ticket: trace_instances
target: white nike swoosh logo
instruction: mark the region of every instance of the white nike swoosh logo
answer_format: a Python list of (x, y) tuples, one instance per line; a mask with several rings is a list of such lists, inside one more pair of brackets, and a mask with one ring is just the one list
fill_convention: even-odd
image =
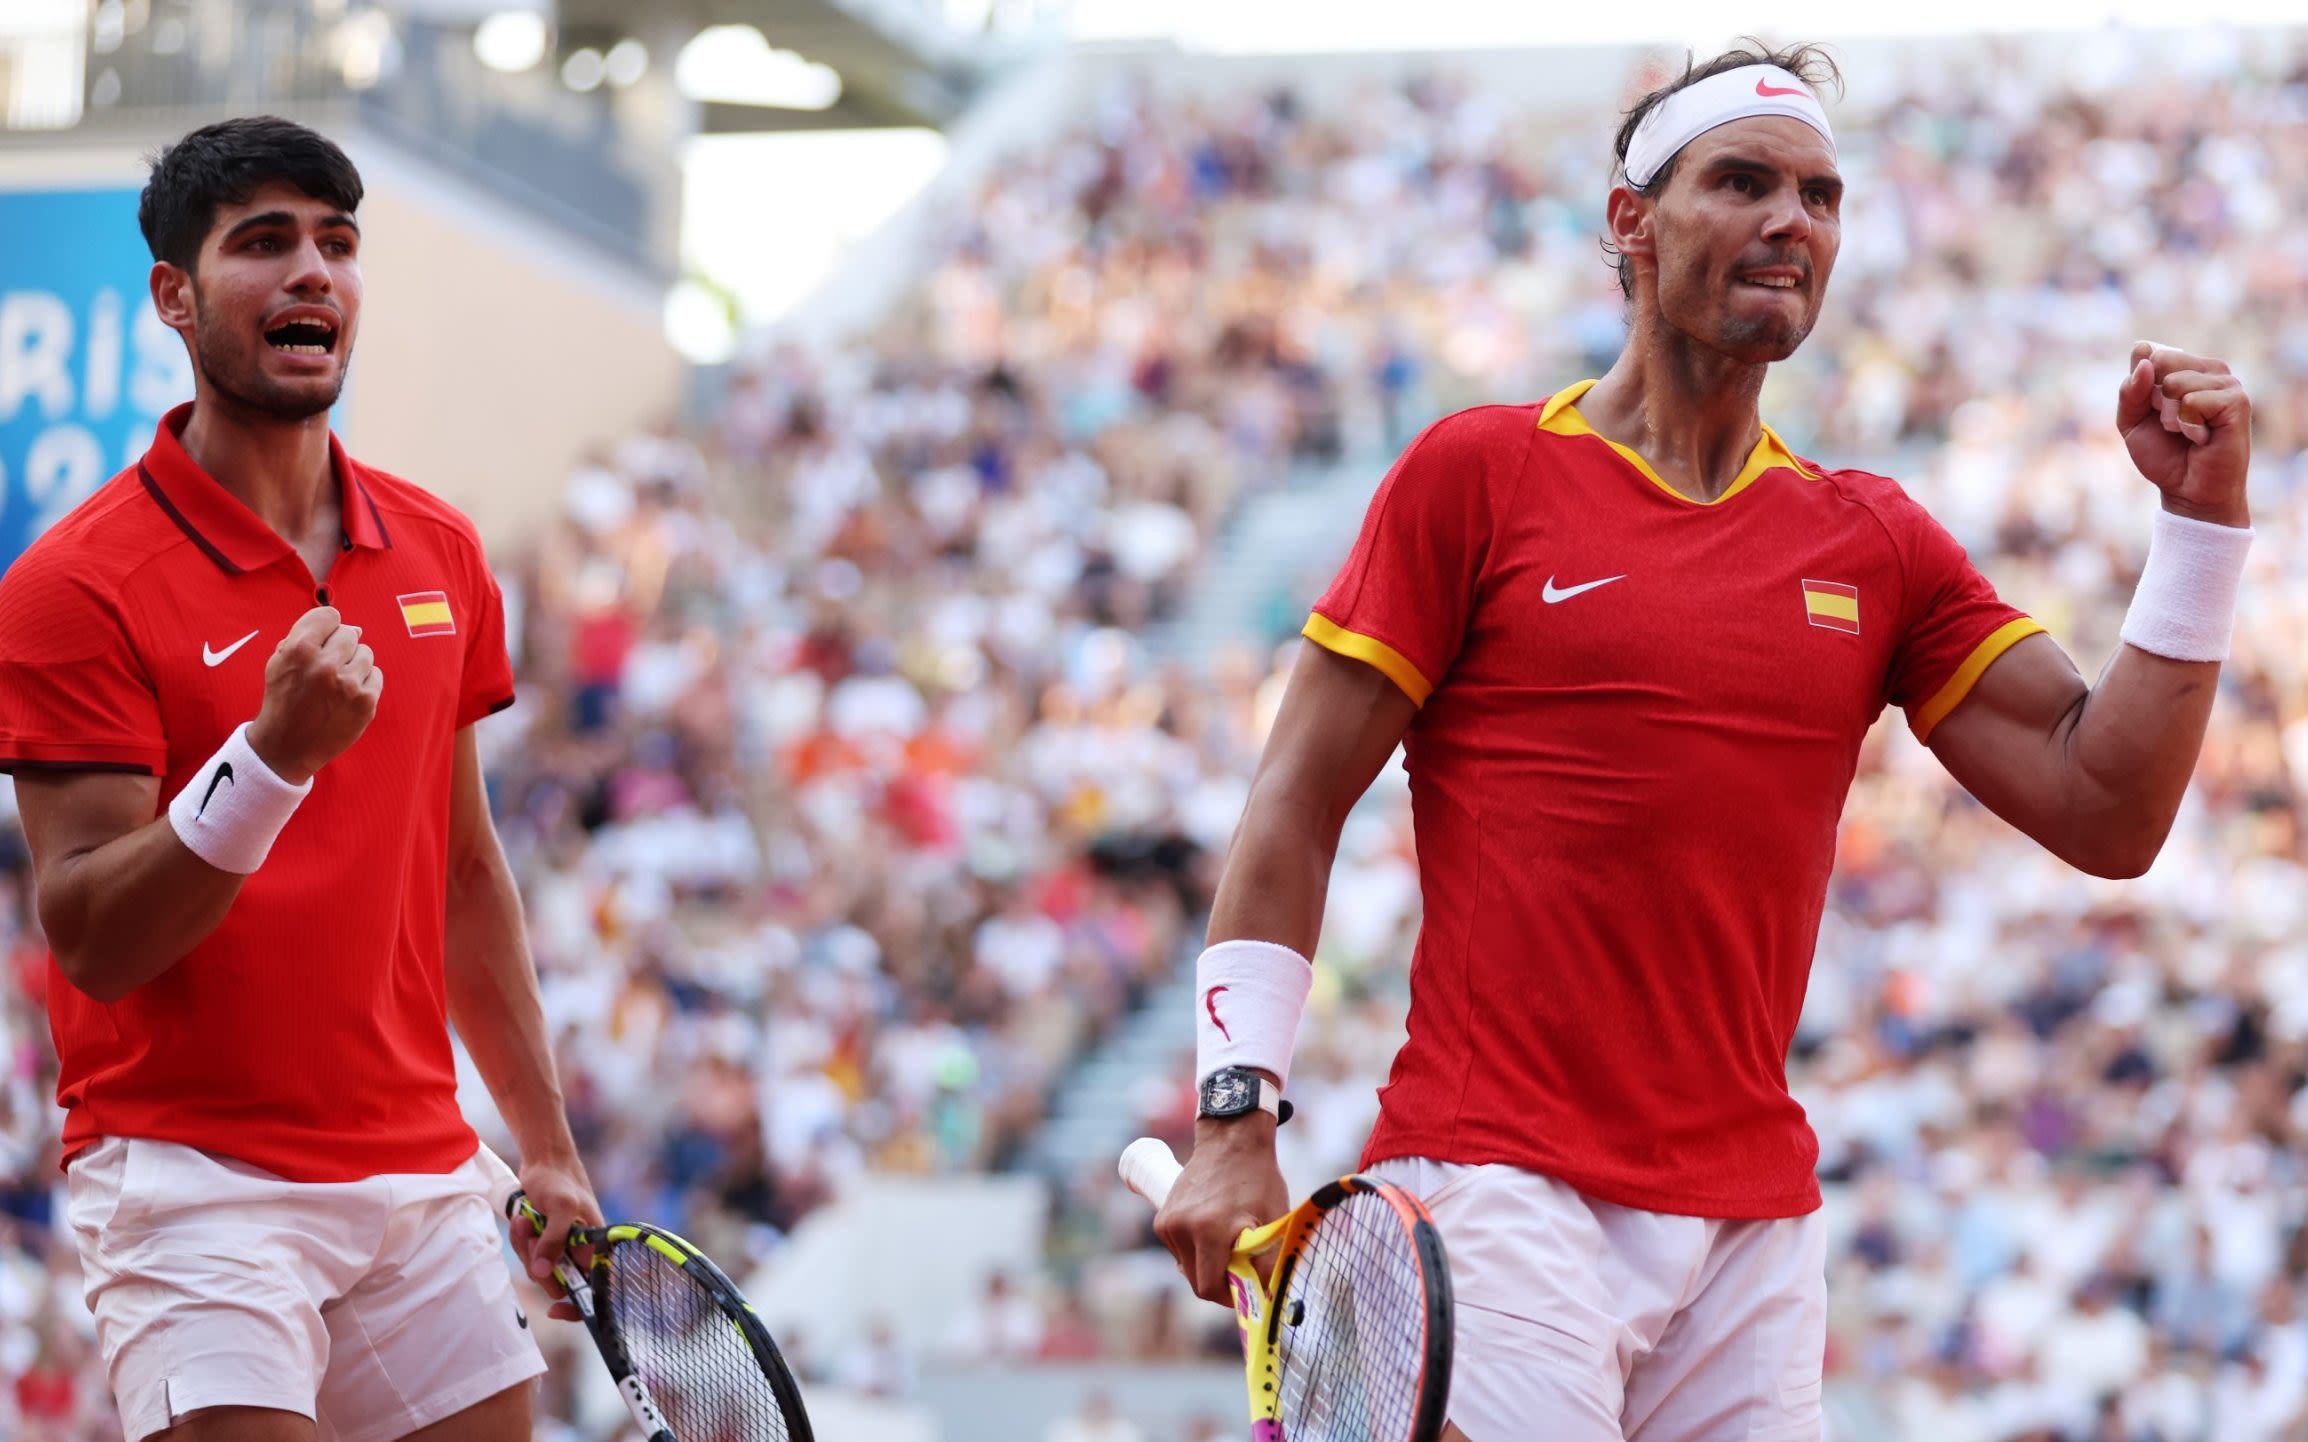
[(1627, 577), (1623, 574), (1560, 589), (1555, 586), (1553, 576), (1549, 578), (1542, 589), (1542, 600), (1548, 604), (1554, 604)]
[(206, 666), (213, 668), (228, 659), (259, 633), (253, 630), (221, 650), (213, 650), (204, 641), (203, 650), (203, 659)]

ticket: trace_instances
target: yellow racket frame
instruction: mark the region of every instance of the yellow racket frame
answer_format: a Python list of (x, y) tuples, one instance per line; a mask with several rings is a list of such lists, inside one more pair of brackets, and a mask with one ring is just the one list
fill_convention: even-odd
[[(1419, 1251), (1428, 1282), (1422, 1369), (1440, 1375), (1422, 1375), (1418, 1413), (1409, 1442), (1433, 1442), (1443, 1430), (1453, 1346), (1453, 1315), (1448, 1270), (1439, 1235), (1420, 1202), (1401, 1190), (1357, 1173), (1326, 1183), (1280, 1219), (1240, 1233), (1227, 1266), (1242, 1349), (1252, 1442), (1284, 1442), (1281, 1337), (1282, 1321), (1274, 1300), (1284, 1295), (1321, 1218), (1352, 1194), (1376, 1194), (1394, 1210)], [(1165, 1146), (1142, 1140), (1136, 1147), (1159, 1148), (1160, 1164), (1135, 1168), (1127, 1152), (1121, 1171), (1131, 1188), (1159, 1206), (1178, 1165)], [(1274, 1260), (1266, 1275), (1261, 1275), (1260, 1260), (1272, 1254)]]
[[(1242, 1349), (1253, 1442), (1284, 1442), (1281, 1424), (1281, 1367), (1278, 1314), (1272, 1303), (1289, 1276), (1289, 1268), (1322, 1211), (1309, 1200), (1274, 1222), (1243, 1232), (1237, 1239), (1228, 1267)], [(1273, 1251), (1279, 1254), (1267, 1278), (1261, 1276), (1257, 1259)]]

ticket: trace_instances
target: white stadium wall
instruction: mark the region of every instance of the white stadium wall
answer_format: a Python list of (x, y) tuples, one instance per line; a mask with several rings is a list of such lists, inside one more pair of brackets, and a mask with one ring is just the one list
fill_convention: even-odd
[(512, 209), (372, 138), (355, 137), (346, 144), (369, 188), (363, 211), (366, 302), (345, 424), (347, 445), (365, 460), (418, 481), (468, 512), (493, 547), (519, 538), (555, 509), (570, 469), (586, 450), (670, 418), (679, 404), (685, 365), (663, 337), (661, 288)]

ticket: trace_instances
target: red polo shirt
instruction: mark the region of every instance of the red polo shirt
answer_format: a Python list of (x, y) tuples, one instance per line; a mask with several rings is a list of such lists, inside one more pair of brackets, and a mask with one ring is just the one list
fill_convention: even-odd
[(513, 700), (499, 593), (469, 521), (429, 493), (330, 448), (341, 491), (344, 548), (322, 586), (287, 542), (190, 459), (178, 441), (191, 406), (170, 412), (146, 455), (43, 535), (0, 579), (0, 769), (126, 770), (161, 776), (156, 816), (237, 726), (258, 714), (267, 659), (295, 621), (318, 603), (336, 606), (373, 649), (386, 686), (366, 733), (315, 776), (313, 789), (218, 927), (165, 973), (113, 1004), (98, 1003), (51, 972), (49, 1003), (68, 1156), (106, 1134), (162, 1139), (223, 1154), (298, 1181), (343, 1181), (386, 1172), (444, 1172), (463, 1163), (478, 1143), (457, 1108), (443, 978), (447, 843), (455, 733)]
[(1575, 407), (1585, 383), (1537, 405), (1480, 407), (1437, 422), (1407, 451), (1377, 493), (1354, 551), (1306, 627), (1311, 640), (1380, 669), (1422, 706), (1404, 740), (1425, 912), (1410, 977), (1409, 1039), (1397, 1057), (1365, 1161), (1408, 1155), (1533, 1169), (1621, 1205), (1723, 1219), (1792, 1216), (1818, 1207), (1815, 1138), (1787, 1087), (1784, 1063), (1806, 991), (1842, 809), (1864, 735), (1888, 703), (1926, 737), (2008, 647), (2043, 628), (2000, 601), (1954, 540), (1889, 479), (1797, 459), (1767, 428), (1733, 486), (1709, 505), (1671, 489), (1641, 456), (1594, 433)]

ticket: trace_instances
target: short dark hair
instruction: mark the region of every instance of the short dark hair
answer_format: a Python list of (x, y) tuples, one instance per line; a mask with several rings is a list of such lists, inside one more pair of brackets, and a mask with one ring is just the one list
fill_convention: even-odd
[[(1685, 71), (1675, 80), (1642, 96), (1627, 113), (1614, 141), (1615, 168), (1622, 172), (1633, 137), (1646, 116), (1673, 95), (1701, 81), (1730, 70), (1753, 65), (1775, 65), (1793, 74), (1816, 93), (1831, 89), (1839, 98), (1842, 92), (1842, 74), (1828, 51), (1818, 44), (1801, 43), (1775, 49), (1759, 39), (1747, 36), (1737, 45), (1701, 64), (1687, 51)], [(1631, 301), (1634, 293), (1634, 267), (1606, 236), (1602, 244), (1605, 255), (1615, 265), (1623, 295)], [(1638, 195), (1649, 198), (1660, 193), (1673, 177), (1680, 152), (1666, 161), (1645, 186), (1629, 186)]]
[(154, 259), (191, 271), (219, 207), (243, 203), (261, 187), (278, 180), (352, 215), (365, 193), (358, 171), (337, 144), (307, 127), (272, 115), (229, 119), (198, 128), (152, 156), (150, 174), (138, 207), (138, 224)]

